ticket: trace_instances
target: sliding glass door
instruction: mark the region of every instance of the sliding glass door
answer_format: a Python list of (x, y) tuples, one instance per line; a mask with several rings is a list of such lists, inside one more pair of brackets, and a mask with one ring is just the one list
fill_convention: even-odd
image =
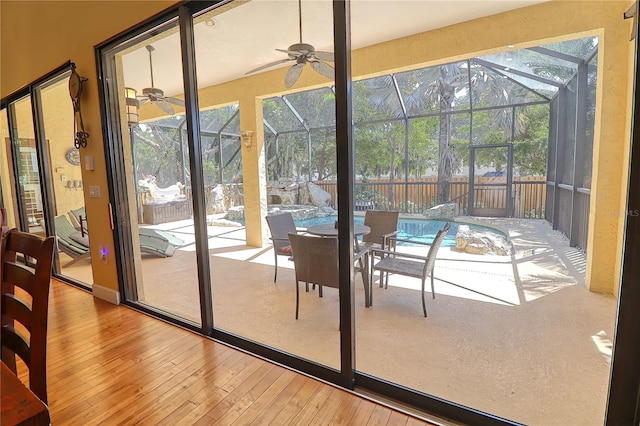
[(116, 159), (120, 202), (115, 203), (114, 218), (122, 238), (126, 240), (126, 254), (122, 258), (128, 279), (125, 289), (125, 296), (128, 301), (195, 325), (201, 324), (193, 210), (192, 179), (189, 154), (191, 148), (187, 142), (181, 60), (180, 37), (177, 20), (173, 19), (157, 25), (135, 39), (114, 45), (105, 55), (110, 82), (109, 93), (115, 110), (121, 113), (112, 118), (120, 150), (111, 153)]
[(14, 171), (13, 156), (11, 148), (11, 140), (8, 121), (7, 108), (1, 108), (0, 112), (0, 179), (1, 191), (0, 206), (5, 209), (6, 220), (8, 228), (13, 228), (18, 227), (18, 198), (16, 195), (16, 180)]
[(0, 120), (1, 149), (0, 158), (0, 176), (2, 188), (2, 205), (6, 210), (8, 226), (39, 235), (56, 235), (58, 250), (54, 267), (54, 274), (83, 286), (90, 286), (93, 281), (88, 236), (88, 222), (84, 207), (84, 194), (79, 152), (74, 146), (74, 118), (73, 109), (68, 93), (69, 65), (53, 71), (18, 94), (5, 100), (7, 107), (2, 109)]
[[(339, 370), (340, 366), (340, 323), (338, 290), (310, 285), (307, 292), (304, 281), (300, 283), (299, 316), (296, 320), (296, 265), (289, 255), (275, 254), (268, 243), (265, 216), (293, 213), (296, 223), (304, 218), (304, 207), (320, 210), (309, 202), (308, 195), (314, 181), (323, 175), (335, 176), (335, 127), (323, 132), (324, 153), (328, 166), (323, 169), (309, 169), (302, 173), (295, 163), (309, 163), (317, 153), (304, 150), (295, 152), (295, 160), (285, 164), (278, 179), (266, 174), (265, 142), (270, 130), (262, 123), (264, 114), (276, 114), (270, 119), (281, 121), (292, 118), (302, 130), (306, 124), (297, 121), (295, 111), (335, 111), (335, 97), (331, 91), (333, 84), (333, 69), (323, 62), (309, 62), (292, 58), (307, 49), (333, 53), (333, 33), (332, 4), (328, 2), (260, 2), (232, 3), (223, 8), (215, 8), (193, 16), (201, 141), (202, 171), (204, 178), (214, 320), (215, 329)], [(294, 107), (296, 96), (310, 81), (324, 86), (326, 98), (315, 104), (313, 98), (300, 99)], [(303, 131), (291, 137), (291, 145), (307, 142), (308, 133)], [(298, 45), (301, 36), (304, 42), (313, 42), (313, 47)], [(335, 200), (326, 199), (326, 206), (335, 205)], [(284, 205), (278, 194), (289, 199)], [(326, 59), (331, 53), (318, 54)], [(280, 109), (273, 113), (274, 102)], [(289, 53), (276, 50), (289, 48)]]
[(93, 282), (93, 275), (89, 245), (89, 222), (84, 205), (84, 196), (82, 172), (79, 150), (74, 146), (75, 131), (73, 107), (68, 95), (68, 84), (71, 71), (67, 70), (35, 86), (34, 91), (37, 108), (37, 119), (40, 131), (39, 136), (42, 153), (46, 166), (43, 171), (51, 201), (50, 206), (53, 219), (53, 228), (48, 234), (56, 236), (59, 250), (55, 267), (57, 274), (81, 284), (90, 286)]
[(27, 232), (44, 235), (44, 208), (40, 182), (41, 176), (38, 164), (31, 97), (25, 96), (9, 105), (10, 122), (12, 127), (11, 132), (12, 150), (11, 154), (14, 158), (15, 174), (18, 184), (18, 198), (20, 205), (19, 211), (21, 228)]

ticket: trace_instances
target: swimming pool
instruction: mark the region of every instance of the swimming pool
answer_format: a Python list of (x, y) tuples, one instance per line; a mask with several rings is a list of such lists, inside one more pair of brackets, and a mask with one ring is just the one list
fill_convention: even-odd
[[(412, 218), (405, 218), (399, 217), (398, 228), (399, 232), (396, 238), (414, 241), (421, 243), (431, 243), (434, 239), (438, 231), (443, 228), (446, 222), (439, 220)], [(459, 224), (467, 225), (472, 229), (495, 233), (504, 237), (503, 233), (492, 228), (473, 224), (458, 223), (451, 221), (451, 226), (441, 246), (450, 247), (455, 247), (455, 238)], [(333, 224), (336, 220), (338, 216), (327, 216), (294, 221), (297, 227), (307, 228), (319, 224)], [(364, 224), (364, 216), (355, 216), (353, 221), (357, 224)], [(412, 245), (408, 242), (399, 242), (400, 245)]]

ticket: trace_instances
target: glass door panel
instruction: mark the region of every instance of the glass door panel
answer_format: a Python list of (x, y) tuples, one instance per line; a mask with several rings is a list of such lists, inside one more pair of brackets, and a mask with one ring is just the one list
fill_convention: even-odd
[(45, 152), (51, 175), (47, 180), (53, 197), (54, 232), (58, 240), (58, 259), (57, 272), (65, 276), (89, 285), (94, 282), (89, 251), (89, 223), (86, 213), (79, 151), (74, 146), (74, 114), (72, 105), (69, 99), (68, 89), (69, 71), (35, 88), (35, 94), (38, 100)]
[(13, 131), (13, 155), (18, 155), (17, 168), (18, 185), (20, 193), (19, 197), (22, 207), (20, 212), (22, 228), (28, 232), (40, 235), (45, 235), (43, 220), (44, 216), (44, 209), (40, 183), (41, 176), (38, 166), (35, 135), (32, 112), (32, 105), (30, 97), (25, 97), (9, 105), (9, 109), (12, 119)]
[(0, 175), (1, 195), (0, 206), (5, 207), (7, 224), (9, 228), (19, 227), (17, 219), (18, 213), (17, 197), (15, 195), (15, 180), (14, 169), (12, 160), (13, 156), (11, 150), (11, 142), (7, 117), (7, 109), (0, 109)]
[[(555, 196), (555, 206), (565, 202), (563, 210), (546, 203), (549, 218), (560, 218), (569, 225), (596, 212), (577, 212), (582, 206), (570, 171), (583, 168), (581, 162), (567, 152), (591, 155), (593, 123), (586, 108), (576, 117), (576, 105), (589, 105), (574, 84), (550, 91), (536, 82), (519, 78), (529, 73), (539, 82), (542, 77), (562, 82), (562, 76), (587, 75), (587, 64), (577, 58), (567, 66), (560, 61), (595, 45), (593, 39), (567, 40), (552, 46), (487, 46), (504, 58), (515, 78), (479, 67), (489, 61), (470, 57), (478, 46), (471, 42), (474, 24), (462, 23), (434, 30), (403, 25), (410, 16), (428, 16), (439, 19), (436, 2), (351, 2), (352, 10), (353, 74), (355, 143), (358, 148), (356, 165), (363, 178), (389, 183), (395, 169), (408, 164), (408, 174), (431, 192), (425, 191), (424, 212), (430, 217), (446, 218), (452, 227), (437, 253), (432, 278), (427, 276), (424, 289), (420, 279), (397, 274), (385, 277), (376, 272), (372, 283), (372, 306), (367, 309), (356, 303), (356, 384), (377, 378), (377, 390), (392, 398), (413, 389), (412, 399), (425, 408), (438, 406), (442, 400), (524, 424), (604, 424), (617, 304), (616, 296), (589, 290), (584, 270), (594, 270), (583, 252), (545, 218), (545, 207), (528, 201), (545, 199), (537, 190), (538, 182), (527, 183), (523, 177), (556, 176), (556, 191), (565, 189), (566, 197)], [(445, 222), (401, 213), (398, 227), (404, 238), (394, 247), (398, 252), (426, 256), (435, 233)], [(457, 40), (469, 49), (470, 62), (453, 62), (432, 40)], [(503, 17), (489, 13), (490, 2), (474, 2), (481, 9), (487, 9), (486, 23), (506, 23)], [(512, 198), (512, 157), (516, 171), (521, 197), (516, 204)], [(369, 28), (379, 29), (377, 36), (388, 42), (370, 46), (365, 42)], [(397, 147), (395, 162), (392, 155), (394, 142), (406, 143), (409, 159)], [(407, 119), (411, 125), (386, 134), (382, 131)], [(529, 213), (510, 218), (513, 207), (524, 205)], [(408, 30), (405, 38), (388, 30), (397, 26)], [(580, 182), (590, 181), (591, 175), (574, 177)], [(422, 169), (432, 169), (419, 176), (415, 159)], [(549, 108), (541, 93), (558, 108)], [(371, 20), (373, 16), (384, 16), (384, 21)], [(545, 53), (534, 60), (532, 52)], [(435, 187), (452, 189), (436, 193)], [(422, 300), (429, 317), (423, 316)], [(545, 165), (555, 165), (546, 174)], [(506, 250), (495, 250), (504, 242)]]
[(111, 95), (118, 99), (120, 115), (120, 137), (123, 151), (116, 154), (123, 159), (124, 166), (118, 179), (124, 184), (127, 209), (120, 205), (116, 210), (123, 223), (130, 223), (133, 257), (126, 260), (131, 279), (126, 284), (127, 299), (195, 324), (201, 324), (193, 215), (189, 155), (189, 147), (186, 141), (181, 51), (177, 21), (173, 21), (133, 41), (124, 42), (107, 53), (110, 77), (115, 81)]
[[(209, 10), (195, 17), (194, 26), (204, 173), (207, 198), (207, 214), (214, 320), (216, 328), (268, 346), (336, 369), (340, 367), (339, 299), (337, 288), (323, 288), (323, 297), (319, 297), (319, 288), (300, 283), (300, 304), (299, 319), (295, 319), (296, 301), (295, 263), (289, 255), (274, 255), (264, 216), (293, 211), (297, 221), (309, 210), (321, 211), (307, 194), (313, 180), (326, 175), (326, 163), (330, 164), (329, 172), (335, 180), (335, 127), (335, 112), (335, 97), (331, 91), (333, 71), (326, 63), (295, 61), (295, 55), (275, 49), (309, 49), (295, 44), (300, 42), (298, 1), (267, 2), (254, 1), (231, 3), (224, 8)], [(302, 1), (302, 43), (311, 43), (317, 51), (333, 51), (332, 3), (328, 2), (312, 2)], [(281, 139), (276, 159), (265, 159), (264, 132), (286, 132), (291, 125), (303, 131)], [(278, 180), (272, 176), (266, 177), (267, 162), (281, 166), (280, 175), (292, 178)], [(323, 132), (315, 134), (304, 127), (325, 116)], [(287, 149), (286, 139), (301, 150)], [(320, 98), (310, 89), (324, 88)], [(309, 154), (322, 149), (323, 158)], [(277, 280), (273, 281), (277, 261)], [(265, 246), (256, 247), (261, 239)]]

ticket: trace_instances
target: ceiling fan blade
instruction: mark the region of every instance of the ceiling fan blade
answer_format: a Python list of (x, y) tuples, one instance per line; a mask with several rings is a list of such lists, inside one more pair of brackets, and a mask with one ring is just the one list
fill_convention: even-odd
[(284, 59), (273, 62), (263, 65), (251, 70), (246, 72), (245, 75), (259, 71), (276, 65), (288, 62), (295, 59), (289, 58), (285, 59)]
[(334, 59), (334, 54), (333, 52), (319, 51), (314, 51), (312, 55), (316, 57), (318, 59), (322, 61), (335, 62)]
[(332, 80), (335, 78), (334, 75), (334, 69), (329, 65), (324, 62), (317, 61), (314, 61), (310, 62), (311, 66), (315, 71), (328, 78)]
[(150, 101), (149, 97), (147, 96), (138, 96), (137, 98), (139, 102), (140, 106), (141, 105)]
[(185, 106), (185, 102), (183, 100), (176, 98), (170, 97), (166, 97), (164, 98), (168, 103), (184, 107)]
[(288, 88), (292, 87), (296, 82), (300, 76), (305, 63), (297, 63), (291, 67), (287, 72), (285, 78), (285, 86)]
[(164, 112), (168, 114), (172, 115), (176, 114), (172, 106), (163, 98), (158, 98), (154, 103)]
[(297, 57), (310, 53), (306, 51), (297, 51), (282, 49), (274, 49), (277, 51), (281, 52), (286, 53), (292, 56)]

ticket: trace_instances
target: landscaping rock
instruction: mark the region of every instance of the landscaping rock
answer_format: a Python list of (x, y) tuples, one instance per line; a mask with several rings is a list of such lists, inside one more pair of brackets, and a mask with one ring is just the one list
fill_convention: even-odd
[(503, 256), (507, 256), (511, 254), (512, 245), (507, 238), (496, 233), (488, 231), (472, 229), (467, 225), (459, 225), (457, 233), (455, 238), (456, 244), (453, 250), (472, 254), (489, 254)]
[(448, 203), (444, 204), (438, 205), (427, 210), (423, 215), (429, 219), (442, 220), (452, 220), (460, 214), (460, 209), (458, 203)]

